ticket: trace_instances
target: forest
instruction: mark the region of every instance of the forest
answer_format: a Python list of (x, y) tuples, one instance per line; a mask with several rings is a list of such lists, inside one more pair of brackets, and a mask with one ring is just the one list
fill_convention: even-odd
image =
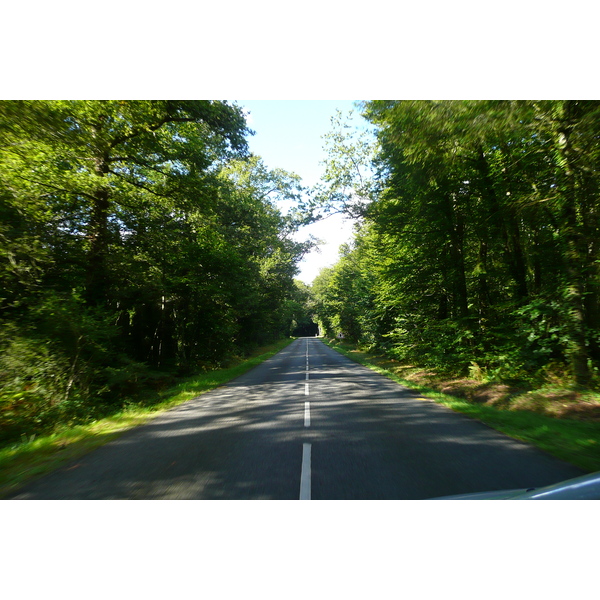
[[(294, 172), (269, 168), (247, 148), (250, 131), (240, 106), (222, 101), (0, 101), (0, 445), (55, 428), (58, 424), (86, 422), (129, 405), (142, 390), (161, 388), (180, 376), (218, 368), (262, 345), (301, 334), (339, 337), (402, 362), (487, 381), (525, 381), (538, 386), (554, 378), (579, 390), (595, 390), (600, 382), (600, 101), (363, 101), (359, 106), (370, 133), (357, 133), (338, 115), (325, 139), (328, 157), (321, 183), (308, 191)], [(314, 246), (314, 240), (294, 241), (301, 226), (335, 211), (356, 219), (354, 239), (340, 249), (339, 262), (321, 272), (310, 286), (295, 279), (299, 262)], [(278, 207), (284, 201), (295, 207), (284, 214)]]
[(353, 242), (342, 247), (338, 264), (322, 271), (312, 285), (312, 309), (322, 331), (329, 336), (341, 336), (366, 348), (379, 349), (401, 362), (432, 368), (452, 375), (476, 375), (484, 381), (525, 381), (537, 386), (554, 377), (578, 390), (598, 387), (600, 360), (600, 102), (594, 101), (363, 101), (362, 115), (374, 130), (373, 140), (354, 135), (340, 122), (328, 140), (329, 160), (318, 206), (359, 217)]
[(297, 243), (291, 238), (300, 221), (292, 212), (284, 216), (276, 207), (278, 201), (297, 202), (303, 190), (298, 176), (280, 169), (269, 170), (260, 158), (249, 153), (247, 139), (251, 134), (240, 106), (220, 101), (1, 101), (0, 106), (0, 444), (50, 430), (60, 423), (75, 423), (97, 418), (132, 402), (141, 390), (161, 387), (177, 376), (220, 367), (233, 357), (293, 333), (297, 264), (313, 242)]

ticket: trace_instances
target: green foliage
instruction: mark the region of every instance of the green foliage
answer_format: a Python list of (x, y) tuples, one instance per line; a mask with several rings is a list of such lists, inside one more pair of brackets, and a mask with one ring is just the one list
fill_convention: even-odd
[(145, 365), (137, 364), (119, 351), (115, 342), (119, 333), (107, 311), (88, 307), (78, 298), (50, 295), (31, 308), (28, 315), (18, 323), (4, 323), (0, 356), (0, 441), (10, 440), (23, 434), (29, 435), (52, 429), (57, 423), (82, 422), (98, 416), (115, 404), (123, 401), (125, 392), (135, 391), (135, 381), (147, 375), (148, 369)]
[(89, 419), (122, 404), (141, 390), (161, 386), (174, 374), (192, 373), (225, 364), (231, 357), (290, 333), (286, 304), (295, 295), (296, 264), (312, 243), (295, 243), (291, 237), (302, 219), (297, 210), (282, 216), (274, 202), (298, 205), (304, 191), (298, 176), (280, 169), (269, 171), (258, 157), (248, 155), (245, 137), (250, 134), (239, 106), (217, 101), (1, 101), (0, 108), (0, 327), (4, 333), (0, 350), (1, 435), (7, 437), (46, 430), (58, 422)]
[(38, 289), (44, 269), (48, 267), (51, 259), (43, 238), (43, 219), (38, 207), (30, 205), (17, 195), (0, 180), (0, 309), (17, 308), (24, 298), (28, 297)]
[[(600, 260), (599, 179), (596, 166), (600, 155), (599, 102), (589, 101), (372, 101), (364, 104), (364, 116), (376, 129), (377, 141), (373, 180), (361, 184), (369, 191), (369, 202), (363, 206), (363, 227), (337, 264), (313, 286), (319, 300), (317, 312), (330, 334), (342, 333), (361, 344), (383, 347), (401, 360), (465, 375), (471, 369), (492, 380), (518, 378), (539, 382), (553, 365), (563, 365), (575, 385), (592, 386), (600, 361)], [(328, 161), (326, 181), (356, 189), (355, 167), (365, 160), (365, 150), (352, 142), (349, 134), (335, 130), (330, 137), (334, 144)], [(330, 207), (349, 211), (333, 192), (329, 197)]]
[(340, 257), (338, 263), (332, 268), (322, 270), (312, 285), (314, 320), (318, 321), (321, 329), (326, 336), (342, 336), (369, 346), (377, 343), (378, 319), (374, 304), (374, 268), (370, 251), (368, 231), (366, 229), (356, 235), (353, 245), (345, 244), (340, 247)]
[(287, 324), (286, 335), (296, 337), (310, 335), (314, 335), (316, 327), (312, 320), (312, 313), (310, 305), (311, 299), (311, 295), (309, 286), (300, 280), (294, 280), (294, 290), (284, 305), (284, 311), (282, 316)]
[(313, 188), (309, 206), (314, 219), (326, 214), (341, 212), (356, 218), (362, 216), (377, 193), (377, 186), (372, 176), (372, 163), (376, 154), (377, 143), (371, 130), (359, 130), (353, 122), (353, 110), (346, 115), (338, 111), (331, 119), (332, 130), (323, 136), (327, 158), (323, 175), (319, 184)]

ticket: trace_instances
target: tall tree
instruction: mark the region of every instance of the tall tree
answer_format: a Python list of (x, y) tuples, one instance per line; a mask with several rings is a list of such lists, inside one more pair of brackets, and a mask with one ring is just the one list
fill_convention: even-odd
[(20, 113), (24, 118), (12, 127), (17, 132), (16, 141), (6, 149), (9, 164), (20, 181), (28, 186), (31, 194), (51, 195), (64, 205), (76, 202), (81, 216), (81, 233), (85, 240), (85, 298), (89, 304), (104, 303), (108, 299), (111, 280), (109, 257), (111, 243), (120, 237), (120, 211), (159, 202), (173, 207), (211, 201), (201, 193), (210, 187), (213, 166), (230, 152), (243, 152), (246, 148), (245, 135), (247, 131), (244, 118), (239, 108), (222, 102), (204, 101), (55, 101), (28, 103), (7, 106), (13, 114)]
[[(595, 332), (599, 323), (598, 228), (598, 103), (573, 101), (372, 101), (365, 104), (364, 116), (376, 126), (379, 148), (375, 161), (377, 186), (364, 215), (374, 234), (367, 244), (372, 255), (373, 289), (379, 339), (389, 339), (411, 359), (465, 367), (475, 359), (497, 374), (533, 372), (543, 367), (548, 360), (569, 360), (576, 383), (586, 386), (590, 380), (590, 360), (598, 360), (600, 350)], [(330, 161), (330, 171), (350, 174), (352, 161)]]
[[(312, 243), (296, 243), (291, 237), (300, 220), (280, 214), (275, 202), (298, 203), (302, 189), (298, 176), (281, 170), (269, 171), (258, 158), (248, 155), (245, 138), (249, 133), (240, 108), (220, 101), (12, 101), (0, 103), (0, 281), (5, 288), (0, 296), (0, 397), (9, 412), (0, 412), (0, 429), (5, 415), (31, 413), (31, 422), (50, 423), (60, 414), (84, 418), (106, 403), (118, 403), (154, 375), (149, 371), (185, 372), (218, 365), (229, 357), (290, 332), (285, 305), (295, 290), (296, 263)], [(20, 420), (13, 432), (26, 425)]]

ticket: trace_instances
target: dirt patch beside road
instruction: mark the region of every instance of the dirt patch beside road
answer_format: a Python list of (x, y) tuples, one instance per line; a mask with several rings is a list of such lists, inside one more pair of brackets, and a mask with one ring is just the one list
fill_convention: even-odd
[(445, 376), (430, 369), (424, 369), (413, 365), (401, 364), (397, 361), (384, 356), (369, 354), (349, 347), (345, 349), (358, 356), (368, 357), (371, 362), (384, 369), (388, 370), (408, 382), (475, 403), (506, 410), (525, 410), (548, 416), (590, 422), (600, 422), (600, 394), (588, 391), (582, 392), (556, 385), (550, 385), (534, 390), (524, 382), (483, 382), (475, 379)]

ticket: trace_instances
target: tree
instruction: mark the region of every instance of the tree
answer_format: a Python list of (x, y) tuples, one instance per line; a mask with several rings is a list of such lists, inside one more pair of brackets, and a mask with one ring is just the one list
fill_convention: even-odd
[(109, 300), (110, 284), (115, 275), (110, 273), (109, 254), (123, 232), (121, 214), (155, 204), (184, 207), (201, 202), (208, 203), (214, 165), (230, 152), (243, 152), (247, 146), (244, 137), (247, 131), (241, 109), (220, 102), (204, 101), (55, 101), (14, 104), (4, 103), (9, 115), (24, 115), (12, 128), (14, 142), (8, 146), (6, 166), (15, 172), (14, 180), (28, 187), (31, 196), (51, 196), (58, 206), (74, 220), (73, 207), (77, 210), (76, 231), (85, 241), (85, 298), (89, 304), (103, 303)]
[(338, 111), (331, 119), (332, 130), (323, 136), (327, 158), (324, 162), (325, 169), (320, 182), (312, 191), (309, 208), (314, 220), (320, 218), (324, 215), (339, 212), (353, 218), (359, 218), (364, 215), (368, 205), (376, 195), (377, 187), (372, 175), (372, 163), (375, 156), (377, 145), (372, 131), (365, 130), (361, 131), (352, 125), (353, 111), (345, 115)]
[[(367, 315), (376, 315), (368, 328), (382, 346), (391, 341), (397, 354), (410, 360), (465, 370), (473, 360), (495, 376), (528, 376), (544, 369), (549, 361), (569, 360), (575, 381), (582, 386), (590, 384), (590, 361), (600, 358), (598, 341), (594, 331), (600, 323), (598, 287), (598, 179), (595, 166), (598, 158), (598, 103), (573, 101), (373, 101), (365, 103), (363, 115), (378, 129), (374, 181), (364, 185), (372, 192), (361, 213), (368, 227), (357, 239), (368, 249), (368, 270), (352, 268), (346, 254), (328, 276), (322, 297), (354, 298), (338, 273), (349, 267), (355, 278), (368, 271), (370, 303), (355, 311), (352, 319), (355, 324)], [(330, 173), (344, 173), (328, 181), (350, 182), (353, 160), (345, 158), (343, 137), (337, 136), (338, 147), (330, 160)], [(350, 143), (345, 145), (348, 156), (365, 156)], [(344, 205), (333, 192), (329, 195), (331, 209)], [(332, 323), (343, 314), (342, 306), (333, 307)]]
[[(63, 418), (86, 419), (117, 406), (147, 382), (166, 377), (166, 373), (184, 373), (217, 366), (230, 357), (289, 333), (286, 304), (295, 294), (296, 263), (313, 242), (297, 243), (291, 237), (297, 226), (296, 216), (283, 216), (274, 202), (297, 204), (303, 191), (299, 177), (279, 169), (269, 171), (258, 157), (248, 156), (245, 138), (249, 133), (240, 109), (224, 102), (202, 101), (38, 101), (16, 102), (0, 102), (0, 268), (0, 281), (6, 286), (0, 302), (1, 355), (0, 398), (0, 424), (14, 432), (43, 422), (45, 427)], [(10, 425), (1, 420), (9, 414), (22, 416)]]

